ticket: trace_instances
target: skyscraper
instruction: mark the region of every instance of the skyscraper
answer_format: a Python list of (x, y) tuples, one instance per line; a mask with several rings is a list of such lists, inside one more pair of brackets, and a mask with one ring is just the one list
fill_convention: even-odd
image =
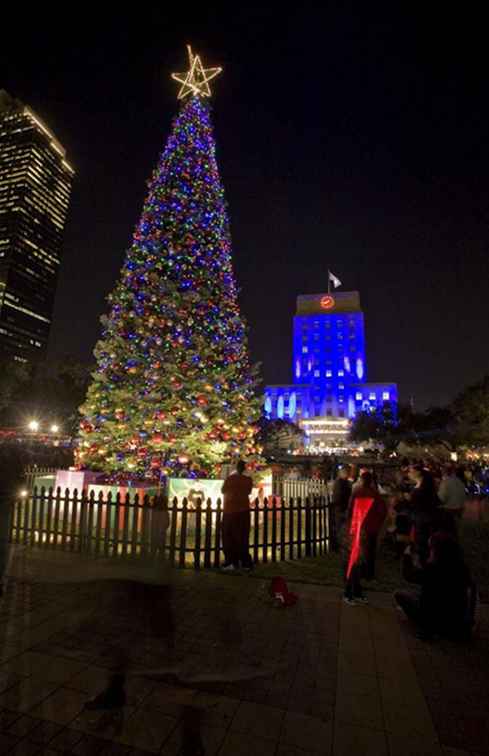
[(72, 180), (74, 171), (66, 160), (66, 152), (51, 131), (30, 108), (11, 96), (4, 90), (0, 90), (0, 354), (24, 362), (35, 362), (45, 353), (49, 335), (62, 248), (63, 234), (69, 203)]
[(293, 325), (293, 383), (289, 385), (267, 385), (265, 392), (265, 415), (270, 418), (288, 419), (300, 423), (312, 443), (318, 439), (326, 444), (328, 437), (347, 436), (350, 421), (361, 411), (376, 412), (386, 407), (396, 416), (398, 399), (397, 386), (394, 382), (368, 383), (366, 359), (364, 317), (358, 292), (343, 292), (332, 294), (302, 295), (297, 298), (297, 309)]

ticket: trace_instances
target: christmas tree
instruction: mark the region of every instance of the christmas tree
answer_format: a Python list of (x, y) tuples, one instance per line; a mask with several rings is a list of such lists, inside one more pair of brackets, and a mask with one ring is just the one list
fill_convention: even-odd
[(215, 157), (215, 145), (206, 97), (210, 96), (209, 82), (221, 69), (203, 69), (199, 56), (193, 56), (189, 47), (190, 71), (173, 77), (182, 84), (179, 96), (183, 103), (163, 153), (149, 185), (148, 195), (118, 282), (109, 299), (110, 313), (102, 318), (103, 334), (94, 351), (97, 367), (83, 407), (77, 461), (81, 467), (104, 471), (115, 478), (175, 476), (184, 477), (207, 477), (218, 474), (219, 465), (240, 455), (248, 459), (256, 455), (255, 435), (260, 409), (255, 393), (255, 374), (249, 363), (245, 325), (240, 313), (231, 259), (231, 242), (224, 194)]

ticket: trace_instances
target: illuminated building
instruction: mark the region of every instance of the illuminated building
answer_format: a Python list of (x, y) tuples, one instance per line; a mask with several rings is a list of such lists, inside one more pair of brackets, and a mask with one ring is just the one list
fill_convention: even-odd
[(66, 160), (66, 152), (49, 129), (29, 107), (0, 90), (0, 354), (21, 361), (35, 361), (42, 357), (47, 347), (62, 249), (63, 232), (68, 209), (74, 171)]
[(318, 440), (324, 443), (346, 436), (349, 430), (349, 422), (360, 411), (376, 411), (387, 406), (395, 416), (397, 408), (397, 387), (395, 383), (368, 383), (367, 378), (364, 319), (358, 292), (343, 292), (332, 294), (302, 295), (297, 298), (297, 311), (293, 321), (293, 383), (286, 385), (270, 385), (265, 388), (265, 413), (269, 418), (290, 420), (301, 424), (312, 444)]

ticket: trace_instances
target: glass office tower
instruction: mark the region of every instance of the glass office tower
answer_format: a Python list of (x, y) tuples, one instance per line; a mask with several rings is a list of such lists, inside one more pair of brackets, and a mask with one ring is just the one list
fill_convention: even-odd
[(29, 107), (0, 89), (0, 355), (24, 362), (36, 362), (43, 356), (47, 347), (62, 250), (64, 228), (67, 215), (74, 172), (66, 159), (66, 152), (50, 130)]

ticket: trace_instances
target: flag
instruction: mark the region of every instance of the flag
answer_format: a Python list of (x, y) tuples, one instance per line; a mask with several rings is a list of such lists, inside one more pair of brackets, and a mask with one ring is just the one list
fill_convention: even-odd
[(333, 285), (335, 289), (339, 287), (341, 283), (340, 279), (335, 276), (334, 274), (329, 271), (328, 272), (328, 279)]

